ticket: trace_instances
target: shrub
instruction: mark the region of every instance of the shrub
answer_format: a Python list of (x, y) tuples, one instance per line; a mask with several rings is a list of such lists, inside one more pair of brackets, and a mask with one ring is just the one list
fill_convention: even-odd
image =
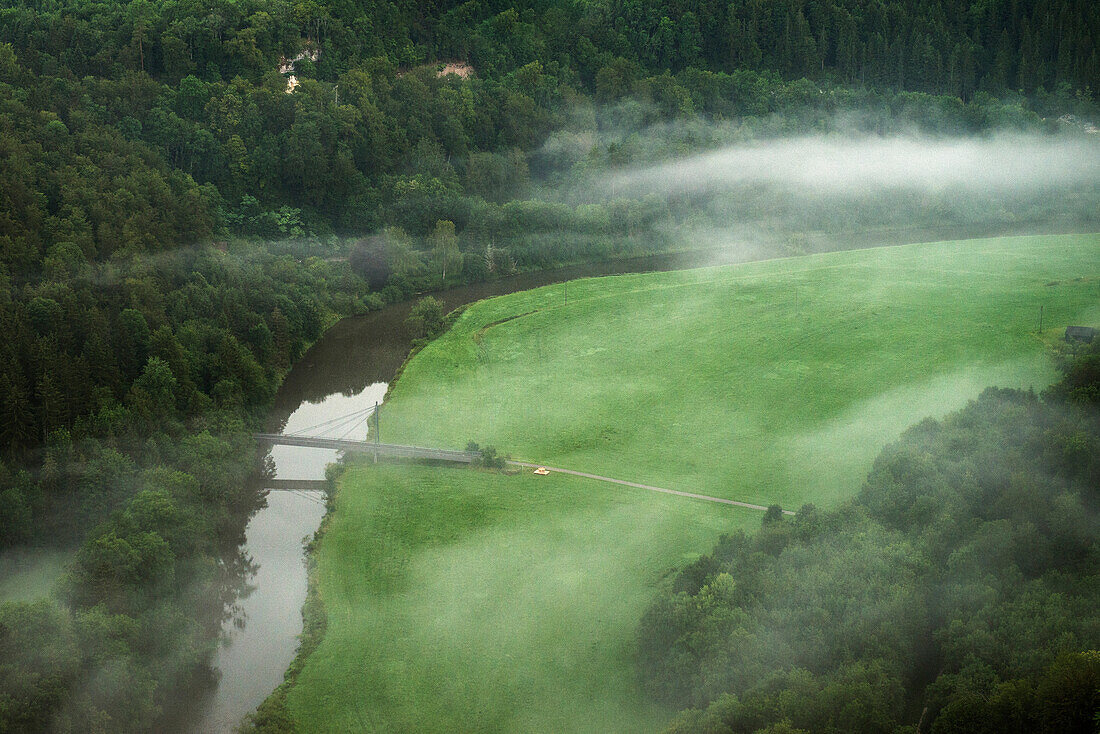
[(416, 303), (405, 321), (415, 338), (430, 338), (439, 334), (444, 326), (443, 304), (440, 300), (431, 296), (427, 296)]

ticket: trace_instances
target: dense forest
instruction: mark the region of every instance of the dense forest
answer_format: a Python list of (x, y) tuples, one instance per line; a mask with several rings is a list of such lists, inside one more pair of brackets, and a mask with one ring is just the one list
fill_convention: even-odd
[[(588, 174), (665, 154), (636, 132), (657, 125), (665, 145), (697, 146), (800, 130), (829, 131), (849, 112), (868, 133), (981, 134), (997, 129), (1057, 131), (1096, 114), (1098, 18), (1084, 0), (977, 4), (964, 10), (948, 2), (675, 4), (607, 3), (442, 3), (226, 2), (0, 2), (0, 367), (0, 547), (82, 542), (56, 599), (0, 608), (0, 730), (153, 730), (171, 711), (171, 691), (206, 674), (220, 617), (247, 560), (233, 556), (247, 513), (259, 500), (244, 480), (253, 465), (250, 435), (288, 367), (332, 321), (448, 283), (479, 280), (516, 270), (670, 248), (660, 223), (693, 216), (695, 201), (626, 196), (587, 201), (552, 192)], [(712, 139), (690, 127), (699, 120), (727, 125)], [(442, 61), (465, 61), (472, 73), (440, 74)], [(1091, 197), (1069, 203), (1095, 217)], [(943, 219), (935, 205), (921, 216)]]
[[(451, 7), (389, 4), (136, 2), (128, 4), (61, 3), (45, 9), (13, 2), (0, 9), (0, 87), (3, 97), (2, 260), (11, 272), (36, 268), (57, 242), (74, 243), (87, 259), (132, 254), (210, 239), (226, 231), (269, 237), (340, 232), (357, 234), (391, 224), (423, 237), (440, 221), (454, 221), (457, 230), (524, 226), (523, 215), (493, 207), (518, 194), (553, 161), (528, 155), (583, 104), (641, 100), (650, 107), (646, 121), (703, 116), (735, 120), (801, 112), (799, 123), (819, 124), (837, 111), (870, 108), (878, 124), (973, 132), (1007, 122), (1037, 124), (1040, 117), (1093, 110), (1091, 91), (1100, 87), (1095, 39), (1100, 22), (1084, 0), (1029, 3), (983, 3), (962, 11), (954, 3), (745, 3), (643, 8), (642, 4), (566, 3), (511, 7), (469, 2)], [(438, 75), (435, 59), (468, 60), (473, 76)], [(290, 68), (299, 84), (290, 95), (282, 68)], [(944, 66), (959, 66), (954, 84)]]
[(686, 709), (669, 728), (669, 732), (1077, 732), (1094, 733), (1100, 705), (1100, 624), (1094, 611), (1100, 585), (1100, 347), (1069, 364), (1063, 379), (1043, 394), (990, 388), (968, 406), (940, 421), (927, 419), (882, 451), (856, 499), (830, 512), (804, 506), (790, 519), (773, 507), (756, 533), (724, 536), (712, 552), (683, 570), (644, 618), (639, 635), (641, 669), (648, 690), (659, 699)]

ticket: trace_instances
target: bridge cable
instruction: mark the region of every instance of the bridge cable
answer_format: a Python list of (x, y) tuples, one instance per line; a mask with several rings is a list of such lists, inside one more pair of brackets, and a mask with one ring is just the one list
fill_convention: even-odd
[[(344, 415), (332, 420), (324, 422), (331, 425), (319, 424), (295, 433), (285, 435), (322, 437), (332, 431), (338, 430), (352, 422), (371, 415), (371, 412), (356, 411), (357, 412)], [(316, 432), (316, 429), (321, 426), (325, 426), (322, 431)], [(311, 434), (305, 434), (304, 431), (311, 431)]]
[(342, 423), (350, 417), (355, 417), (363, 413), (369, 413), (376, 409), (374, 405), (364, 409), (332, 418), (316, 424), (288, 433), (282, 434), (289, 436), (299, 436), (305, 433), (328, 425), (334, 423)]
[(342, 440), (342, 438), (355, 429), (360, 424), (370, 419), (371, 414), (367, 414), (362, 416), (358, 416), (326, 429), (325, 433), (330, 437), (334, 436), (336, 431), (351, 425), (351, 428), (336, 440)]
[(362, 424), (369, 420), (370, 414), (361, 418), (347, 431), (341, 436), (339, 440), (343, 440), (350, 434), (354, 431), (358, 429)]
[(359, 416), (364, 413), (368, 413), (374, 410), (373, 406), (370, 408), (343, 415), (291, 432), (282, 434), (289, 436), (299, 436), (311, 431), (334, 424), (343, 424), (350, 420)]

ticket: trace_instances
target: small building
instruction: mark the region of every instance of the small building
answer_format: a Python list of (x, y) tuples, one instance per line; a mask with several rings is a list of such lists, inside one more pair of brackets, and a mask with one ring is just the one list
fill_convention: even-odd
[(474, 75), (474, 68), (468, 63), (461, 61), (444, 62), (441, 68), (437, 73), (438, 78), (453, 74), (463, 79), (467, 79)]
[(308, 45), (305, 49), (292, 58), (281, 57), (278, 68), (278, 72), (286, 77), (286, 93), (291, 95), (300, 84), (296, 75), (296, 63), (305, 59), (315, 62), (319, 59), (320, 50)]
[(1097, 329), (1091, 327), (1079, 326), (1067, 326), (1064, 337), (1066, 342), (1070, 342), (1091, 343), (1097, 335)]

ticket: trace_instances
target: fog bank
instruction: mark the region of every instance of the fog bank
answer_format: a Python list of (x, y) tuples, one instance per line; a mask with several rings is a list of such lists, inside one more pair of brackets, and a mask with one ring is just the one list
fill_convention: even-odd
[(609, 176), (606, 189), (616, 195), (638, 196), (649, 193), (680, 194), (715, 193), (747, 185), (777, 186), (801, 193), (844, 196), (895, 190), (921, 190), (936, 192), (952, 189), (979, 192), (1032, 193), (1053, 188), (1097, 185), (1100, 181), (1100, 136), (1066, 136), (1007, 134), (986, 138), (940, 139), (865, 137), (799, 137), (737, 145), (650, 166), (634, 168)]

